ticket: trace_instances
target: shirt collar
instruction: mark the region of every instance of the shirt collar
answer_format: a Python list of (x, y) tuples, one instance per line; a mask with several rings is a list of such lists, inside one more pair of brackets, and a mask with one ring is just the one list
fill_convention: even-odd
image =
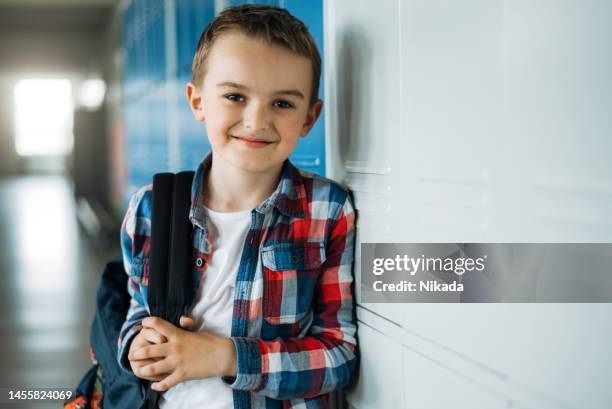
[[(254, 209), (260, 213), (267, 214), (273, 207), (283, 214), (291, 217), (304, 218), (309, 218), (309, 213), (306, 192), (303, 179), (298, 168), (296, 168), (287, 158), (283, 164), (279, 182), (274, 192), (263, 202)], [(191, 202), (189, 217), (192, 223), (205, 230), (205, 218), (204, 205), (202, 202), (205, 176), (211, 168), (212, 162), (212, 151), (201, 162), (195, 174), (192, 185)]]

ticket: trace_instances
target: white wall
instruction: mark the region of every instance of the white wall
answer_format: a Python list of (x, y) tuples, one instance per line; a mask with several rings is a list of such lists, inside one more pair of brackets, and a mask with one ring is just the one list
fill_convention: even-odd
[[(358, 217), (357, 242), (612, 242), (612, 24), (612, 2), (593, 0), (408, 0), (404, 1), (328, 0), (325, 9), (325, 66), (328, 175), (344, 182), (354, 191)], [(359, 304), (360, 338), (363, 359), (359, 382), (348, 398), (355, 408), (607, 408), (612, 407), (612, 351), (612, 309), (610, 304)], [(360, 253), (358, 248), (356, 267), (358, 278)]]

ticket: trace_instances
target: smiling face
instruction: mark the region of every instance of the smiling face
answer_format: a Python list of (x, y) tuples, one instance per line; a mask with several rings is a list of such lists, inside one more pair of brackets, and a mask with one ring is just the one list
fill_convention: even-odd
[(259, 39), (250, 37), (235, 30), (221, 34), (215, 41), (207, 58), (203, 84), (187, 84), (187, 95), (194, 117), (199, 121), (205, 121), (209, 140), (214, 152), (236, 168), (252, 172), (278, 171), (282, 164), (295, 149), (300, 136), (306, 136), (319, 116), (323, 102), (319, 100), (309, 107), (312, 72), (311, 61), (279, 45), (269, 44)]

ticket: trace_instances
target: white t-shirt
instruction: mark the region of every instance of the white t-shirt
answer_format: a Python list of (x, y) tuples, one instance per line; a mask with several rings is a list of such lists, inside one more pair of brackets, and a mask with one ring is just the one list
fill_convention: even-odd
[[(203, 276), (199, 294), (195, 294), (197, 299), (192, 312), (195, 327), (199, 331), (203, 330), (224, 336), (230, 336), (233, 311), (233, 303), (236, 277), (245, 241), (251, 222), (251, 209), (236, 212), (226, 213), (214, 211), (205, 207), (206, 224), (212, 246), (212, 256)], [(233, 409), (233, 391), (218, 377), (199, 380), (185, 381), (171, 388), (160, 396), (159, 403), (159, 409)]]

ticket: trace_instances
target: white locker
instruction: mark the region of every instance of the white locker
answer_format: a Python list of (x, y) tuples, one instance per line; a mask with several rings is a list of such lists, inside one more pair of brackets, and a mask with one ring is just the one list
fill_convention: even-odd
[[(373, 2), (365, 0), (330, 0), (325, 2), (325, 79), (328, 175), (353, 189), (358, 216), (356, 275), (360, 280), (360, 242), (612, 242), (612, 79), (612, 24), (612, 2), (593, 0), (532, 1), (524, 0), (404, 0)], [(390, 338), (408, 350), (437, 362), (426, 371), (419, 397), (404, 392), (404, 407), (419, 409), (433, 405), (425, 397), (439, 389), (438, 380), (450, 376), (457, 385), (479, 383), (487, 393), (474, 395), (470, 387), (457, 387), (461, 398), (470, 408), (491, 407), (487, 400), (493, 395), (493, 407), (605, 409), (612, 406), (612, 354), (606, 346), (612, 344), (612, 306), (608, 304), (364, 304), (357, 294), (366, 342), (371, 343), (371, 337)], [(353, 407), (389, 407), (361, 383), (370, 382), (387, 358), (379, 352), (365, 351), (366, 365), (356, 390), (348, 394)], [(406, 363), (403, 383), (415, 375)]]
[(404, 354), (403, 367), (405, 375), (405, 381), (404, 392), (408, 399), (407, 409), (415, 408), (428, 409), (453, 408), (474, 408), (507, 409), (511, 403), (504, 398), (482, 388), (477, 381), (467, 379), (462, 374), (454, 372), (432, 359), (404, 346)]
[(404, 373), (401, 365), (397, 364), (403, 361), (403, 352), (401, 344), (366, 325), (362, 325), (359, 329), (359, 341), (362, 348), (360, 366), (358, 375), (363, 381), (358, 383), (356, 388), (347, 398), (350, 405), (356, 409), (404, 408)]

